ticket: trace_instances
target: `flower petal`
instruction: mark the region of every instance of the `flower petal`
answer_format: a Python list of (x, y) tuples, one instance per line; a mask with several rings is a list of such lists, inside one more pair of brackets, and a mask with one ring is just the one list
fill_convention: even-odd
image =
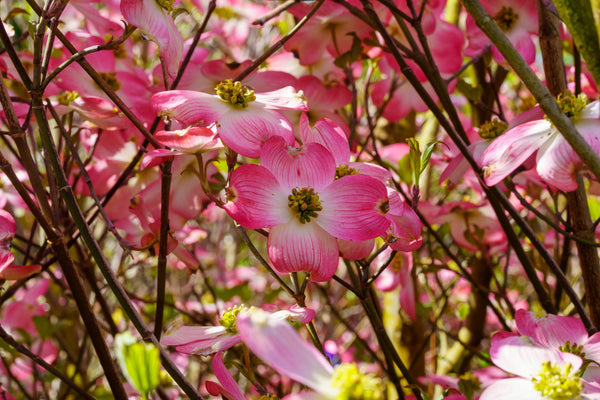
[(334, 181), (336, 168), (333, 157), (327, 149), (318, 143), (308, 143), (300, 148), (291, 147), (281, 138), (276, 137), (269, 140), (265, 145), (261, 153), (261, 165), (273, 173), (281, 185), (289, 191), (297, 187), (301, 188), (308, 187), (314, 188), (317, 192)]
[(561, 352), (555, 349), (539, 347), (532, 343), (530, 339), (524, 336), (511, 336), (513, 335), (492, 340), (490, 351), (490, 356), (494, 364), (508, 372), (526, 378), (531, 378), (539, 373), (544, 362), (549, 362), (561, 366), (568, 362), (574, 366), (573, 371), (577, 371), (582, 366), (582, 359), (574, 354)]
[(237, 400), (246, 400), (244, 395), (239, 388), (239, 387), (225, 366), (222, 359), (221, 353), (219, 351), (213, 358), (212, 365), (214, 374), (223, 386), (216, 385), (208, 385), (208, 381), (206, 387), (210, 394), (215, 396), (220, 394), (224, 396), (228, 399)]
[(269, 170), (261, 166), (253, 164), (247, 164), (239, 167), (232, 173), (227, 193), (229, 201), (224, 206), (225, 211), (241, 225), (249, 229), (255, 229), (275, 226), (289, 221), (292, 217), (287, 198), (289, 193), (282, 188)]
[(482, 163), (485, 175), (485, 180), (488, 185), (494, 185), (500, 182), (507, 176), (516, 169), (534, 153), (543, 143), (552, 137), (552, 135), (558, 134), (555, 130), (551, 128), (551, 122), (544, 120), (538, 120), (522, 124), (507, 132), (494, 140), (486, 150), (482, 157)]
[(330, 151), (334, 158), (336, 166), (341, 164), (343, 165), (347, 164), (350, 158), (350, 150), (348, 140), (342, 128), (329, 119), (319, 119), (312, 128), (309, 123), (309, 119), (306, 113), (302, 113), (299, 123), (299, 128), (300, 136), (304, 144), (313, 142), (321, 144)]
[[(562, 136), (557, 135), (553, 140), (546, 142), (538, 153), (536, 170), (542, 179), (546, 182), (564, 191), (572, 191), (576, 189), (577, 185), (575, 177), (578, 171), (585, 168), (584, 164), (568, 142)], [(595, 153), (600, 153), (600, 120), (596, 119), (580, 119), (576, 124), (577, 129), (587, 143), (591, 146)]]
[(133, 25), (138, 27), (151, 37), (157, 43), (161, 57), (166, 64), (167, 70), (171, 77), (175, 77), (182, 57), (183, 49), (183, 39), (176, 26), (173, 19), (166, 10), (160, 7), (156, 1), (133, 0), (122, 0), (120, 5), (121, 11), (126, 21)]
[(379, 181), (367, 175), (348, 175), (337, 180), (319, 193), (323, 209), (315, 221), (324, 229), (336, 238), (353, 241), (360, 241), (370, 239), (383, 235), (389, 226), (389, 222), (385, 216), (389, 202), (386, 187)]
[(516, 399), (523, 400), (540, 400), (541, 398), (540, 392), (534, 389), (531, 380), (520, 378), (511, 378), (507, 379), (503, 379), (495, 382), (484, 390), (479, 400), (512, 400)]
[(177, 120), (184, 125), (201, 125), (206, 126), (216, 121), (231, 108), (217, 96), (201, 92), (186, 90), (174, 90), (156, 93), (152, 98), (152, 106), (155, 113), (160, 116), (164, 115)]
[(339, 253), (336, 239), (313, 222), (302, 224), (294, 218), (289, 222), (272, 228), (268, 238), (268, 253), (275, 269), (282, 273), (305, 271), (311, 273), (311, 281), (322, 282), (329, 280), (335, 273), (339, 260)]
[[(40, 272), (42, 268), (42, 266), (38, 264), (33, 265), (9, 265), (4, 269), (0, 265), (0, 279), (9, 280), (17, 280), (24, 279)], [(13, 263), (14, 257), (11, 253), (8, 257)], [(0, 256), (0, 260), (4, 257)], [(0, 264), (4, 264), (1, 260)]]
[(299, 93), (293, 86), (287, 86), (276, 90), (268, 92), (255, 93), (256, 101), (263, 104), (265, 108), (269, 109), (290, 110), (297, 110), (308, 111), (308, 107), (301, 91)]
[(577, 317), (568, 317), (549, 314), (541, 318), (537, 318), (532, 312), (524, 309), (518, 309), (515, 313), (515, 321), (520, 334), (532, 338), (535, 343), (542, 346), (547, 347), (557, 348), (564, 345), (568, 341), (572, 344), (582, 345), (588, 340), (588, 335), (584, 325)]
[(204, 127), (189, 127), (185, 129), (172, 131), (157, 131), (154, 136), (158, 142), (173, 149), (190, 152), (196, 152), (202, 149), (214, 149), (218, 143), (218, 139), (215, 134), (211, 129)]
[(262, 310), (257, 310), (253, 312), (241, 311), (237, 318), (237, 328), (243, 341), (249, 349), (278, 372), (315, 390), (324, 395), (330, 395), (333, 399), (337, 392), (331, 387), (330, 381), (333, 369), (324, 356), (317, 351), (314, 347), (303, 340), (287, 321), (274, 318)]
[(295, 140), (292, 128), (288, 120), (281, 114), (276, 111), (266, 109), (252, 101), (247, 107), (242, 109), (232, 108), (220, 117), (217, 123), (217, 131), (223, 143), (236, 152), (246, 157), (257, 158), (260, 156), (262, 147), (267, 140), (274, 136), (278, 136), (282, 137), (287, 145), (293, 145)]

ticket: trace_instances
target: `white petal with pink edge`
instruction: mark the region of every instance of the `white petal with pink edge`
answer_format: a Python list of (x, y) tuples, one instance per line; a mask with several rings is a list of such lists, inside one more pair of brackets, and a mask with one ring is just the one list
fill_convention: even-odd
[(230, 106), (221, 100), (218, 96), (196, 91), (184, 90), (175, 90), (156, 93), (152, 98), (152, 106), (155, 114), (161, 116), (165, 115), (178, 121), (185, 125), (201, 125), (206, 126), (216, 121), (224, 114), (230, 110)]
[(287, 86), (277, 90), (269, 92), (255, 93), (256, 101), (263, 104), (264, 107), (268, 109), (280, 109), (297, 110), (308, 111), (308, 107), (305, 99), (301, 91), (297, 91), (291, 86)]
[(494, 185), (500, 182), (525, 161), (537, 150), (541, 147), (542, 143), (550, 138), (554, 134), (559, 134), (552, 127), (550, 122), (545, 120), (538, 120), (522, 124), (507, 132), (494, 140), (486, 150), (481, 158), (485, 176), (485, 180), (488, 185)]
[[(577, 172), (585, 168), (584, 164), (579, 157), (565, 139), (561, 136), (558, 136), (554, 139), (545, 143), (538, 153), (536, 169), (541, 178), (546, 182), (565, 191), (572, 191), (577, 188), (576, 177)], [(584, 139), (592, 148), (596, 153), (600, 153), (600, 120), (596, 119), (581, 119), (575, 124), (578, 131)]]
[(495, 365), (513, 374), (527, 378), (531, 378), (537, 375), (540, 371), (544, 362), (550, 362), (551, 364), (561, 366), (569, 362), (573, 367), (572, 371), (576, 371), (582, 366), (582, 359), (574, 354), (561, 352), (556, 349), (539, 347), (532, 343), (531, 339), (524, 336), (509, 336), (492, 341), (490, 351), (490, 356)]
[(519, 378), (511, 378), (507, 379), (503, 379), (495, 382), (484, 390), (479, 400), (543, 400), (541, 393), (534, 389), (533, 384), (530, 380)]
[(287, 321), (274, 318), (262, 310), (251, 312), (241, 311), (237, 318), (237, 329), (243, 341), (251, 351), (281, 374), (301, 383), (325, 395), (335, 398), (336, 390), (332, 388), (330, 383), (333, 370), (327, 359), (311, 345), (303, 340)]
[(261, 152), (261, 165), (272, 172), (282, 186), (291, 192), (293, 188), (300, 188), (309, 187), (315, 189), (317, 192), (334, 181), (336, 169), (334, 159), (330, 152), (320, 144), (314, 143), (309, 143), (299, 148), (291, 147), (280, 137), (274, 137), (267, 141)]
[(268, 253), (275, 269), (282, 273), (305, 271), (311, 273), (311, 281), (323, 282), (332, 278), (337, 268), (339, 260), (339, 252), (336, 239), (312, 221), (303, 224), (294, 218), (289, 222), (272, 228), (268, 238)]
[(217, 131), (223, 143), (236, 152), (244, 156), (253, 158), (257, 158), (261, 155), (261, 150), (266, 141), (274, 136), (278, 136), (282, 137), (287, 145), (293, 145), (295, 140), (292, 128), (288, 120), (281, 114), (273, 110), (268, 110), (253, 102), (245, 108), (231, 108), (218, 119), (217, 124)]
[(228, 202), (223, 206), (227, 213), (238, 223), (248, 229), (254, 229), (270, 227), (288, 222), (293, 215), (288, 205), (288, 193), (279, 184), (273, 174), (263, 167), (255, 164), (247, 164), (239, 167), (232, 173), (229, 186), (227, 190)]
[(389, 222), (385, 217), (389, 204), (386, 187), (379, 181), (367, 175), (348, 175), (337, 180), (319, 193), (323, 210), (316, 219), (317, 223), (328, 232), (339, 239), (354, 241), (360, 241), (370, 239), (383, 235), (389, 226)]

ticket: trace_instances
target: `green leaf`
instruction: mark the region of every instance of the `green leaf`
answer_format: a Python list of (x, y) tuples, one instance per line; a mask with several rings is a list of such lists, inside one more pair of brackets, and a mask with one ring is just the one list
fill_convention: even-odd
[(466, 303), (463, 303), (458, 306), (457, 313), (456, 311), (457, 316), (461, 321), (466, 319), (470, 312), (470, 305)]
[(459, 79), (456, 87), (460, 93), (464, 95), (469, 100), (473, 102), (479, 102), (483, 93), (483, 87), (479, 85), (474, 87), (472, 86), (463, 79)]
[(149, 394), (159, 385), (160, 361), (160, 353), (158, 348), (150, 343), (138, 343), (130, 332), (125, 332), (116, 336), (115, 341), (117, 349), (117, 356), (122, 369), (128, 380), (138, 391), (143, 398), (147, 399)]
[(421, 152), (419, 144), (417, 140), (413, 138), (408, 138), (407, 142), (410, 148), (409, 153), (409, 162), (412, 174), (412, 180), (413, 186), (418, 187), (420, 178), (421, 170)]
[(426, 168), (429, 163), (432, 153), (436, 144), (446, 144), (440, 141), (436, 141), (431, 143), (430, 143), (426, 146), (425, 150), (421, 156), (420, 170), (420, 174), (424, 173), (423, 172)]

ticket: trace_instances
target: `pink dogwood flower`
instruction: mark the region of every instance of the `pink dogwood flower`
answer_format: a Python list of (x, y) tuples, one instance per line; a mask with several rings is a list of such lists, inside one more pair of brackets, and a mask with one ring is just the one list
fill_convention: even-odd
[(515, 399), (528, 400), (567, 399), (600, 399), (600, 392), (580, 377), (578, 373), (583, 364), (583, 360), (579, 356), (554, 349), (536, 346), (527, 336), (516, 336), (507, 332), (501, 332), (493, 336), (490, 352), (490, 356), (495, 365), (516, 376), (499, 380), (489, 386), (481, 395), (480, 400), (511, 400)]
[(229, 80), (220, 83), (216, 88), (216, 95), (200, 92), (185, 90), (166, 91), (155, 94), (152, 99), (153, 108), (157, 115), (167, 116), (176, 120), (186, 126), (197, 125), (208, 126), (214, 123), (218, 134), (223, 143), (236, 152), (244, 156), (256, 158), (260, 155), (262, 145), (272, 136), (282, 136), (288, 145), (293, 145), (295, 141), (292, 127), (288, 120), (276, 110), (280, 109), (308, 110), (301, 92), (297, 92), (291, 87), (287, 87), (271, 92), (257, 93), (238, 82), (233, 83)]
[[(482, 157), (482, 162), (485, 180), (488, 185), (496, 185), (531, 157), (535, 154), (535, 167), (539, 175), (546, 183), (565, 191), (572, 191), (577, 188), (576, 175), (586, 167), (572, 148), (552, 123), (546, 119), (537, 119), (516, 126), (494, 140), (485, 151)], [(558, 100), (564, 112), (574, 121), (575, 126), (584, 139), (596, 153), (600, 153), (600, 103), (596, 101), (586, 106), (584, 97), (576, 97), (568, 94)]]
[(355, 363), (342, 363), (333, 368), (328, 360), (311, 345), (302, 339), (290, 324), (272, 317), (267, 312), (241, 312), (238, 317), (237, 326), (241, 338), (250, 350), (279, 373), (303, 384), (313, 390), (288, 395), (282, 400), (328, 400), (347, 399), (378, 400), (383, 399), (383, 381), (372, 374), (363, 373)]
[[(176, 346), (176, 350), (182, 353), (206, 355), (222, 352), (231, 347), (241, 342), (241, 340), (236, 328), (236, 320), (238, 313), (249, 308), (243, 305), (231, 307), (225, 312), (219, 320), (220, 325), (214, 326), (179, 326), (171, 330), (162, 338), (161, 343), (167, 346)], [(277, 311), (271, 314), (273, 318), (289, 321), (298, 321), (305, 324), (311, 321), (314, 317), (315, 311), (310, 309), (293, 306), (290, 309)]]
[(282, 273), (301, 271), (309, 272), (313, 281), (321, 282), (329, 280), (337, 269), (339, 254), (336, 238), (353, 241), (368, 240), (384, 234), (390, 223), (386, 218), (389, 202), (385, 185), (376, 179), (366, 175), (347, 175), (336, 179), (335, 161), (329, 150), (317, 143), (308, 143), (300, 148), (290, 147), (282, 137), (274, 137), (266, 142), (261, 153), (261, 165), (250, 164), (242, 165), (233, 172), (227, 192), (228, 203), (223, 206), (229, 215), (241, 225), (249, 229), (270, 228), (267, 246), (269, 256), (275, 268)]

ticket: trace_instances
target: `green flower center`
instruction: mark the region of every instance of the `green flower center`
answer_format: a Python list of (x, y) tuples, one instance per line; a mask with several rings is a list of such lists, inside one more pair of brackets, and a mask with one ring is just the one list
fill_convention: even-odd
[(269, 394), (265, 394), (258, 398), (258, 400), (276, 400), (278, 399), (275, 395)]
[(165, 10), (170, 13), (173, 9), (174, 0), (155, 0), (158, 5)]
[(237, 316), (241, 311), (246, 310), (250, 310), (253, 308), (249, 308), (242, 304), (240, 305), (236, 305), (227, 309), (218, 321), (220, 325), (226, 328), (227, 332), (233, 334), (237, 334), (236, 320), (237, 322)]
[(585, 353), (583, 350), (583, 345), (578, 345), (575, 343), (571, 343), (567, 340), (564, 345), (557, 348), (561, 351), (574, 354), (582, 358), (583, 359), (585, 359)]
[(362, 174), (357, 169), (353, 168), (351, 168), (347, 165), (342, 165), (340, 164), (336, 169), (336, 173), (335, 178), (336, 180), (342, 177), (349, 175), (353, 175)]
[(344, 363), (335, 367), (332, 378), (332, 386), (340, 391), (335, 400), (378, 400), (383, 399), (384, 388), (382, 380), (372, 374), (365, 374), (360, 371), (355, 363)]
[(562, 112), (574, 122), (576, 122), (579, 118), (581, 113), (585, 108), (588, 102), (587, 96), (582, 93), (577, 96), (573, 95), (570, 91), (566, 91), (564, 94), (560, 94), (557, 98), (557, 102)]
[(505, 32), (510, 31), (520, 16), (514, 12), (513, 9), (505, 6), (502, 6), (501, 10), (497, 13), (494, 19), (497, 24), (501, 29), (501, 30)]
[(215, 89), (218, 96), (223, 100), (239, 108), (244, 108), (248, 106), (248, 104), (256, 99), (254, 91), (243, 85), (239, 82), (232, 82), (230, 79), (219, 83)]
[(482, 125), (479, 130), (479, 136), (483, 139), (493, 139), (499, 136), (507, 130), (508, 126), (507, 122), (501, 121), (497, 120), (499, 119), (495, 119)]
[(113, 91), (117, 91), (121, 88), (121, 83), (117, 80), (115, 72), (104, 72), (106, 73), (101, 72), (99, 74), (107, 84)]
[(69, 105), (79, 97), (79, 94), (75, 91), (63, 91), (57, 96), (57, 100), (59, 104), (67, 106)]
[(316, 218), (319, 214), (316, 212), (322, 211), (321, 203), (318, 195), (313, 188), (308, 188), (296, 188), (292, 189), (292, 194), (288, 196), (288, 207), (294, 211), (295, 215), (302, 224), (310, 222), (311, 218)]
[(540, 371), (532, 380), (534, 384), (534, 389), (541, 393), (545, 399), (554, 400), (568, 400), (578, 398), (583, 386), (581, 379), (571, 371), (572, 365), (568, 363), (562, 367), (553, 365), (549, 362), (544, 362)]

